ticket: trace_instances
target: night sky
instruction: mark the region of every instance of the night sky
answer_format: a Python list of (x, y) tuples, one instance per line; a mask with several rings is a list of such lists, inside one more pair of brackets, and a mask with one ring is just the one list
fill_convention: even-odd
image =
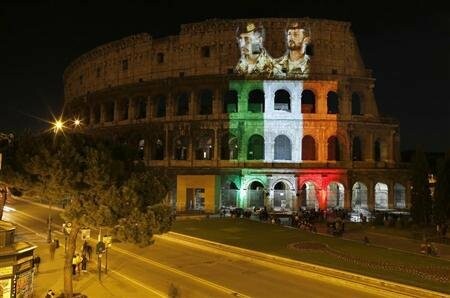
[(376, 79), (375, 94), (381, 114), (397, 118), (400, 122), (402, 149), (413, 149), (419, 144), (428, 151), (448, 151), (450, 147), (450, 10), (445, 7), (445, 1), (350, 1), (322, 1), (318, 0), (302, 1), (213, 1), (200, 3), (193, 1), (129, 1), (120, 4), (109, 1), (69, 1), (2, 1), (0, 5), (0, 50), (3, 58), (0, 65), (0, 132), (12, 132), (19, 133), (28, 128), (35, 131), (49, 125), (39, 119), (51, 119), (51, 114), (60, 114), (63, 99), (62, 76), (64, 69), (77, 57), (99, 45), (137, 33), (146, 32), (156, 37), (179, 34), (180, 24), (214, 18), (294, 17), (323, 18), (350, 22), (358, 40), (362, 56), (367, 68), (371, 68)]

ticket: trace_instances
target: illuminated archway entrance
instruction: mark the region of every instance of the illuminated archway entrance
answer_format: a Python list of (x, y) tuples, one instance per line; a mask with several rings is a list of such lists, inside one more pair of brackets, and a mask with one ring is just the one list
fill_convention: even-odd
[(405, 209), (406, 207), (406, 199), (405, 201), (406, 193), (406, 189), (402, 184), (396, 183), (395, 182), (394, 189), (394, 196), (395, 208), (400, 209)]
[(273, 207), (275, 211), (281, 211), (288, 210), (292, 209), (293, 198), (294, 196), (289, 186), (289, 184), (284, 181), (279, 181), (274, 185), (273, 196)]
[(253, 181), (250, 185), (248, 191), (247, 189), (248, 207), (254, 207), (258, 208), (264, 206), (264, 198), (265, 194), (264, 190), (264, 186), (261, 182), (257, 181)]
[(327, 208), (330, 208), (334, 209), (339, 208), (344, 208), (344, 187), (341, 183), (335, 182), (331, 182), (327, 187)]
[(356, 182), (353, 186), (352, 191), (352, 209), (355, 213), (359, 214), (361, 213), (365, 215), (369, 214), (368, 209), (368, 200), (367, 189), (366, 185), (360, 182)]
[(382, 183), (377, 183), (375, 186), (375, 210), (384, 210), (388, 209), (388, 187), (386, 184)]
[(226, 183), (221, 192), (221, 202), (220, 206), (223, 207), (237, 207), (238, 205), (238, 196), (239, 190), (237, 186), (234, 182), (228, 182), (230, 183)]
[(313, 209), (318, 210), (319, 208), (319, 203), (317, 197), (317, 192), (315, 184), (311, 182), (304, 182), (306, 183), (302, 186), (300, 194), (301, 204), (302, 207), (308, 209)]

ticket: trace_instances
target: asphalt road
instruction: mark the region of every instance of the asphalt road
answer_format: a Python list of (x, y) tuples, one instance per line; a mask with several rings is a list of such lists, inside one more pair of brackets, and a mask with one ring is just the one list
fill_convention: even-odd
[[(121, 278), (142, 285), (142, 294), (148, 297), (152, 296), (147, 289), (152, 289), (166, 294), (171, 283), (175, 285), (181, 293), (182, 297), (228, 297), (232, 296), (245, 297), (368, 297), (399, 297), (399, 293), (391, 293), (364, 286), (332, 282), (325, 276), (310, 276), (291, 272), (288, 268), (253, 262), (247, 258), (240, 258), (205, 249), (200, 249), (171, 241), (162, 237), (158, 237), (152, 246), (141, 248), (131, 244), (115, 243), (108, 254), (108, 269), (117, 274)], [(29, 230), (37, 233), (36, 237), (46, 237), (47, 233), (46, 219), (50, 209), (15, 200), (11, 200), (6, 206), (14, 208), (5, 213), (4, 219), (18, 224), (18, 240), (34, 241), (36, 239), (20, 239), (21, 231), (28, 230), (22, 235), (30, 235)], [(63, 220), (59, 218), (57, 210), (52, 210), (55, 228), (61, 231)], [(55, 231), (54, 235), (64, 245), (64, 238), (60, 232)], [(82, 244), (80, 239), (78, 247)]]

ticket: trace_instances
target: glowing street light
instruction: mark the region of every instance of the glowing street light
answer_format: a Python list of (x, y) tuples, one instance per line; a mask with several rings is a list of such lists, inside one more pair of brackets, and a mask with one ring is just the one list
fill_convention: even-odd
[(64, 124), (66, 123), (61, 120), (62, 119), (57, 119), (53, 124), (53, 128), (52, 128), (54, 133), (57, 134), (59, 132), (63, 132), (64, 127), (65, 128)]
[(79, 119), (74, 119), (73, 123), (75, 128), (79, 127), (81, 124), (81, 120)]

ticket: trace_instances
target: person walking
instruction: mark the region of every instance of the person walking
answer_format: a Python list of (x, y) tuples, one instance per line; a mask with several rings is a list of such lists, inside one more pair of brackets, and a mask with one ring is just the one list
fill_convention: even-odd
[(52, 240), (49, 246), (51, 260), (54, 260), (54, 257), (56, 249), (56, 242), (53, 240)]
[(88, 259), (85, 253), (84, 255), (83, 253), (82, 257), (81, 266), (82, 272), (87, 272), (87, 265)]
[(36, 273), (40, 272), (39, 271), (39, 266), (41, 261), (40, 257), (36, 255), (33, 260), (34, 266), (36, 269)]
[(72, 260), (72, 274), (75, 275), (76, 275), (77, 259), (75, 254), (74, 253)]

